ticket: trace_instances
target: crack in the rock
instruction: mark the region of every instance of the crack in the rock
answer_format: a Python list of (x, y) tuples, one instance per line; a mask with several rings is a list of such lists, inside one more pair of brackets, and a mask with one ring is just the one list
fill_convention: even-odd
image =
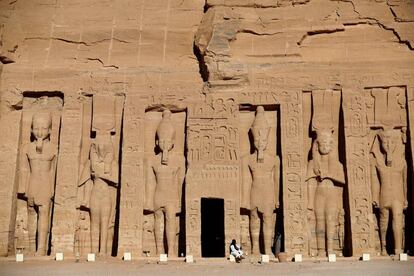
[(324, 29), (309, 31), (305, 34), (302, 37), (297, 43), (298, 46), (301, 46), (303, 42), (307, 37), (316, 35), (325, 34), (329, 34), (338, 32), (342, 32), (345, 31), (345, 28), (336, 28), (334, 29)]
[[(110, 41), (111, 39), (101, 39), (103, 40), (94, 41), (89, 43), (82, 41), (76, 41), (58, 37), (28, 37), (23, 40), (56, 40), (68, 43), (74, 44), (78, 44), (86, 46), (92, 46), (96, 44), (108, 41)], [(118, 42), (125, 43), (131, 43), (131, 42), (123, 40), (116, 38), (112, 38), (112, 39), (113, 40)]]
[(8, 64), (16, 62), (15, 61), (8, 57), (4, 55), (1, 55), (0, 53), (0, 63), (4, 64)]
[(270, 36), (283, 33), (284, 32), (279, 31), (271, 32), (258, 32), (251, 29), (242, 29), (237, 32), (239, 33), (247, 33), (256, 35), (261, 36)]
[(205, 62), (204, 57), (201, 53), (199, 48), (194, 43), (193, 48), (193, 52), (198, 62), (199, 66), (199, 71), (200, 75), (204, 82), (207, 82), (209, 79), (209, 73), (208, 68)]
[(105, 68), (112, 68), (119, 69), (119, 67), (115, 65), (105, 65), (103, 61), (101, 59), (97, 58), (86, 58), (87, 60), (92, 61), (97, 61)]
[(398, 43), (403, 44), (405, 44), (409, 49), (410, 50), (414, 50), (414, 48), (411, 44), (409, 40), (404, 40), (400, 35), (397, 30), (393, 28), (386, 25), (378, 20), (378, 19), (370, 17), (369, 17), (358, 18), (366, 21), (362, 21), (353, 23), (343, 23), (344, 26), (359, 25), (376, 25), (383, 29), (388, 31), (392, 31), (395, 36), (397, 37), (398, 41)]
[(352, 5), (353, 9), (354, 12), (360, 16), (360, 14), (356, 9), (354, 2), (351, 0), (333, 0), (339, 2), (350, 3)]

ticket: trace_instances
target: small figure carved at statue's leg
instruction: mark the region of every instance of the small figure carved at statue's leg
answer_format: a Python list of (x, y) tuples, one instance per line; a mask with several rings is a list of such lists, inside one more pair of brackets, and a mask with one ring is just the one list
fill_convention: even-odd
[(154, 232), (156, 244), (156, 253), (157, 255), (164, 254), (164, 244), (163, 240), (164, 236), (164, 232), (163, 230), (162, 223), (164, 219), (164, 214), (163, 210), (159, 209), (160, 210), (155, 211), (154, 216), (155, 214), (154, 227)]
[(392, 216), (392, 226), (394, 238), (394, 246), (395, 252), (393, 252), (397, 255), (401, 253), (402, 253), (403, 235), (401, 229), (403, 229), (403, 207), (400, 202), (396, 201), (394, 201), (392, 205), (392, 210), (391, 208)]
[(380, 211), (380, 233), (381, 251), (381, 255), (383, 256), (387, 256), (386, 243), (386, 236), (389, 219), (389, 210), (386, 208), (381, 208)]
[(28, 203), (27, 207), (28, 213), (28, 218), (27, 225), (28, 229), (29, 245), (29, 252), (33, 254), (36, 252), (36, 242), (37, 222), (37, 213), (35, 209), (34, 205), (29, 205), (29, 200)]
[(264, 252), (267, 256), (272, 254), (271, 246), (272, 248), (272, 238), (274, 226), (273, 212), (269, 212), (263, 213), (263, 226), (264, 246)]
[(47, 243), (49, 231), (50, 204), (46, 204), (42, 206), (38, 206), (38, 248), (36, 252), (36, 255), (46, 255), (47, 251)]
[(255, 255), (259, 255), (260, 253), (259, 246), (260, 226), (260, 220), (257, 208), (253, 210), (251, 210), (250, 217), (250, 232), (252, 244), (252, 254)]
[(171, 210), (167, 207), (165, 215), (166, 216), (165, 221), (165, 228), (167, 241), (168, 251), (168, 256), (171, 257), (177, 256), (176, 252), (175, 251), (175, 247), (176, 227), (176, 220), (175, 211)]

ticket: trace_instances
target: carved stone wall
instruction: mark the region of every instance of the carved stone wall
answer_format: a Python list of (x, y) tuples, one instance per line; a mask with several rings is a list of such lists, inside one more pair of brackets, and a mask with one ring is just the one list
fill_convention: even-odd
[[(115, 138), (119, 174), (117, 209), (114, 227), (114, 255), (122, 256), (124, 252), (132, 252), (133, 256), (155, 255), (154, 213), (145, 210), (146, 168), (148, 157), (156, 154), (154, 133), (165, 109), (172, 110), (178, 141), (177, 148), (186, 160), (181, 215), (176, 217), (180, 224), (179, 253), (201, 256), (201, 199), (218, 198), (224, 201), (225, 251), (233, 238), (250, 250), (249, 210), (242, 206), (242, 177), (243, 157), (249, 152), (252, 142), (246, 140), (257, 106), (263, 106), (272, 127), (269, 150), (280, 159), (280, 206), (277, 210), (277, 232), (281, 234), (281, 251), (311, 255), (316, 247), (312, 219), (308, 220), (307, 165), (311, 158), (313, 141), (312, 132), (312, 95), (318, 91), (340, 91), (339, 118), (334, 130), (339, 157), (345, 171), (344, 205), (345, 215), (336, 232), (344, 232), (346, 253), (355, 257), (367, 252), (379, 254), (381, 249), (378, 209), (374, 207), (372, 157), (382, 130), (389, 126), (381, 121), (384, 114), (391, 114), (394, 128), (401, 132), (403, 154), (400, 161), (407, 166), (407, 208), (404, 212), (404, 250), (414, 247), (414, 190), (413, 186), (414, 104), (413, 42), (414, 18), (412, 1), (319, 1), (215, 0), (121, 1), (91, 0), (75, 1), (0, 1), (0, 201), (0, 255), (5, 256), (28, 246), (25, 199), (18, 195), (21, 144), (30, 138), (30, 114), (46, 96), (61, 118), (53, 120), (51, 139), (58, 144), (58, 152), (50, 238), (51, 253), (84, 254), (89, 252), (88, 237), (80, 246), (79, 235), (89, 237), (89, 210), (79, 204), (79, 180), (94, 136), (91, 128), (94, 114), (107, 114), (106, 104), (93, 107), (93, 97), (111, 97), (119, 100), (116, 113), (117, 129), (110, 134)], [(341, 245), (335, 243), (335, 252), (340, 253)]]

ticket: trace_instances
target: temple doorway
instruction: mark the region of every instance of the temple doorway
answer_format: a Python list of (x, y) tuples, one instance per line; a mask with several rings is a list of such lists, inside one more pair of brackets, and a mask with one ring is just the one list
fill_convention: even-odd
[(224, 208), (224, 200), (215, 198), (201, 198), (201, 241), (202, 257), (225, 257), (225, 249)]

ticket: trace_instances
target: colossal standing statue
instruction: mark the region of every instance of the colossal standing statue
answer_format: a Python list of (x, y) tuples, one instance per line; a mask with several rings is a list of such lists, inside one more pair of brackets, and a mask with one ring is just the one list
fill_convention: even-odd
[[(255, 119), (251, 128), (252, 136), (253, 134), (255, 152), (248, 158), (247, 167), (243, 168), (243, 173), (251, 174), (252, 181), (250, 191), (250, 231), (252, 246), (252, 254), (256, 255), (260, 253), (259, 246), (260, 231), (261, 221), (263, 225), (264, 254), (268, 255), (272, 254), (271, 248), (272, 246), (272, 238), (275, 227), (275, 209), (279, 207), (279, 182), (280, 162), (278, 156), (266, 152), (270, 130), (270, 127), (265, 117), (265, 112), (263, 106), (258, 106)], [(244, 181), (249, 177), (243, 177)], [(243, 185), (247, 185), (245, 182)]]
[[(90, 210), (90, 232), (91, 252), (104, 256), (112, 253), (112, 248), (114, 232), (116, 207), (116, 201), (119, 178), (119, 172), (116, 145), (118, 142), (117, 132), (120, 132), (116, 119), (115, 102), (113, 98), (94, 98), (94, 111), (92, 124), (92, 128), (96, 136), (90, 142), (89, 155), (83, 168), (78, 186), (83, 186), (83, 194), (80, 205)], [(81, 214), (79, 219), (83, 219), (83, 214)]]
[(324, 256), (328, 253), (333, 253), (333, 244), (335, 229), (338, 223), (338, 215), (342, 208), (342, 204), (343, 186), (345, 183), (344, 171), (343, 166), (340, 162), (336, 153), (336, 147), (333, 135), (333, 129), (324, 124), (322, 129), (316, 129), (316, 138), (312, 146), (312, 159), (309, 161), (307, 170), (308, 204), (308, 209), (315, 213), (316, 221), (316, 236), (318, 256)]
[[(160, 152), (152, 160), (148, 160), (145, 209), (151, 211), (155, 211), (155, 219), (154, 228), (157, 254), (161, 254), (165, 252), (164, 245), (164, 230), (166, 235), (168, 256), (176, 256), (175, 243), (177, 233), (176, 216), (181, 211), (181, 198), (185, 173), (185, 157), (179, 154), (175, 154), (171, 152), (174, 146), (175, 135), (175, 131), (171, 117), (171, 110), (163, 110), (162, 119), (156, 131), (156, 145)], [(165, 225), (163, 230), (162, 225)]]
[(22, 190), (18, 191), (27, 197), (28, 222), (27, 224), (29, 236), (29, 251), (38, 255), (46, 255), (48, 247), (48, 240), (50, 225), (50, 215), (55, 186), (55, 176), (57, 159), (58, 147), (50, 141), (49, 137), (52, 125), (52, 116), (48, 113), (40, 112), (33, 115), (31, 129), (32, 134), (35, 140), (23, 146), (21, 155), (20, 186)]
[(408, 207), (407, 194), (407, 166), (405, 158), (405, 149), (401, 130), (388, 127), (384, 127), (377, 136), (380, 143), (375, 140), (371, 153), (371, 172), (372, 186), (373, 204), (375, 208), (379, 208), (380, 212), (380, 231), (381, 255), (387, 255), (386, 246), (386, 235), (388, 227), (390, 212), (392, 219), (392, 229), (394, 241), (394, 246), (395, 254), (402, 254), (403, 244), (403, 211)]
[[(85, 189), (86, 193), (82, 205), (90, 210), (90, 219), (91, 251), (100, 255), (104, 255), (111, 254), (113, 239), (113, 231), (115, 216), (116, 198), (118, 178), (118, 165), (115, 156), (114, 146), (111, 140), (109, 133), (98, 133), (91, 145), (89, 159), (82, 173), (81, 184), (93, 184)], [(92, 183), (88, 180), (92, 180)]]

